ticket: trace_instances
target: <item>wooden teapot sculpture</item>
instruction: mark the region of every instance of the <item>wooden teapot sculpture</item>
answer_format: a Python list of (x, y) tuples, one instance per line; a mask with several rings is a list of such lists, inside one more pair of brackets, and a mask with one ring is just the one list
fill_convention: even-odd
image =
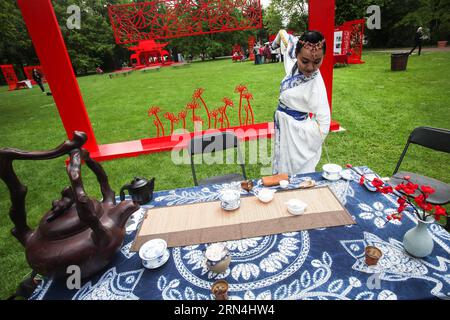
[[(40, 274), (58, 279), (67, 276), (67, 268), (72, 265), (79, 266), (81, 273), (81, 278), (87, 278), (102, 269), (111, 261), (117, 251), (122, 245), (125, 234), (125, 224), (132, 213), (139, 209), (139, 205), (129, 201), (123, 201), (116, 205), (114, 192), (109, 185), (107, 176), (100, 164), (90, 158), (88, 151), (82, 148), (87, 139), (85, 132), (75, 131), (72, 139), (65, 142), (53, 150), (29, 152), (10, 148), (0, 148), (0, 177), (6, 184), (9, 190), (12, 204), (9, 213), (14, 226), (11, 232), (22, 244), (25, 248), (26, 258), (32, 269)], [(52, 201), (52, 208), (42, 218), (37, 229), (33, 230), (26, 223), (25, 198), (28, 188), (22, 184), (15, 173), (12, 164), (14, 160), (43, 160), (56, 158), (69, 153), (70, 159), (67, 170), (71, 186), (64, 188), (61, 194), (61, 199)], [(90, 170), (95, 174), (100, 185), (103, 198), (102, 202), (88, 197), (84, 189), (81, 177), (81, 164), (83, 160)]]

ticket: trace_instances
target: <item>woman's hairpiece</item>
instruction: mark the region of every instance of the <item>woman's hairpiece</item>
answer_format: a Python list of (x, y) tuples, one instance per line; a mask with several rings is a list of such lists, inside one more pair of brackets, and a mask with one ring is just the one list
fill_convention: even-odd
[(325, 39), (322, 39), (316, 43), (312, 43), (308, 41), (299, 40), (299, 42), (302, 46), (304, 48), (313, 51), (311, 52), (315, 52), (322, 49), (325, 42)]

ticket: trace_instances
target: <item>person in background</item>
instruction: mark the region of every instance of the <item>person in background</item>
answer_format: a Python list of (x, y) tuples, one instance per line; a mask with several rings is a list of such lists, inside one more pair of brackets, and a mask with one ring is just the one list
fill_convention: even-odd
[(272, 59), (271, 50), (269, 46), (269, 43), (266, 43), (264, 47), (264, 53), (265, 59), (265, 63), (270, 63)]
[[(329, 131), (331, 118), (326, 88), (319, 69), (322, 64), (326, 50), (326, 44), (324, 36), (319, 31), (307, 31), (298, 38), (289, 34), (284, 30), (280, 30), (271, 45), (272, 49), (280, 48), (284, 58), (284, 67), (286, 75), (281, 82), (278, 106), (274, 114), (275, 136), (274, 154), (272, 165), (273, 174), (284, 173), (291, 174), (314, 172), (321, 157), (322, 144)], [(313, 115), (311, 119), (309, 113)]]
[(422, 27), (419, 27), (416, 32), (415, 34), (414, 41), (414, 46), (410, 52), (409, 54), (410, 56), (417, 47), (418, 47), (418, 54), (420, 57), (421, 53), (422, 45), (422, 41), (424, 37), (423, 31)]
[(34, 81), (37, 83), (40, 88), (42, 92), (48, 95), (52, 95), (51, 94), (50, 92), (46, 93), (43, 83), (43, 81), (41, 73), (35, 68), (34, 68), (32, 72), (32, 76)]
[(260, 64), (264, 64), (265, 62), (264, 47), (265, 46), (261, 45), (258, 50), (259, 52), (260, 60)]
[(259, 43), (256, 43), (253, 49), (254, 50), (255, 60), (255, 65), (256, 65), (260, 64), (261, 60), (261, 58), (259, 52), (260, 47)]

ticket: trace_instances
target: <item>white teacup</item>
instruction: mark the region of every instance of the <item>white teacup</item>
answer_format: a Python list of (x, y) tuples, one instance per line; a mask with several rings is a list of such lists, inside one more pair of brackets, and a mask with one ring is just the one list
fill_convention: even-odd
[(161, 239), (153, 239), (148, 241), (141, 246), (139, 251), (139, 255), (142, 260), (143, 266), (147, 268), (152, 269), (156, 268), (163, 264), (168, 257), (167, 256), (168, 253), (166, 240)]
[(226, 210), (232, 210), (237, 209), (240, 205), (240, 192), (239, 190), (231, 189), (224, 189), (220, 191), (220, 193), (219, 198), (221, 202), (221, 207)]
[(273, 198), (276, 191), (275, 189), (263, 188), (256, 193), (257, 198), (261, 201), (266, 203), (271, 201)]
[(287, 208), (290, 213), (294, 215), (298, 215), (304, 213), (305, 209), (306, 209), (307, 205), (306, 203), (298, 199), (293, 198), (286, 202)]
[(333, 180), (337, 180), (341, 178), (340, 173), (342, 171), (342, 167), (341, 166), (336, 164), (329, 163), (324, 165), (323, 164), (322, 170), (323, 168), (323, 177), (326, 179)]

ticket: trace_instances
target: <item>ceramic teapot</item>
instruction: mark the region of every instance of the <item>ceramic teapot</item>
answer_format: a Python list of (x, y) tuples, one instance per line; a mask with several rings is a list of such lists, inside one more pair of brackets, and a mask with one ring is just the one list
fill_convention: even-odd
[(127, 189), (133, 201), (133, 202), (137, 203), (141, 205), (145, 204), (151, 201), (153, 197), (154, 183), (155, 178), (148, 180), (144, 178), (139, 177), (135, 177), (130, 183), (123, 186), (120, 191), (120, 197), (121, 201), (125, 200), (125, 195), (124, 191)]
[[(81, 278), (86, 278), (103, 269), (113, 258), (122, 245), (125, 234), (125, 224), (132, 213), (140, 207), (131, 201), (123, 201), (116, 205), (115, 194), (109, 185), (107, 176), (100, 164), (90, 158), (88, 151), (82, 148), (87, 139), (85, 132), (74, 131), (72, 139), (66, 141), (58, 147), (49, 151), (35, 151), (31, 152), (8, 148), (0, 148), (0, 179), (4, 181), (9, 190), (12, 204), (10, 210), (10, 216), (14, 226), (12, 233), (21, 243), (25, 248), (26, 259), (33, 270), (42, 275), (57, 279), (69, 276), (68, 267), (75, 266), (79, 268)], [(21, 183), (14, 171), (13, 160), (43, 160), (56, 158), (66, 154), (70, 156), (67, 171), (71, 186), (62, 189), (61, 199), (53, 201), (51, 209), (42, 217), (38, 227), (34, 230), (28, 225), (25, 208), (25, 198), (27, 191), (27, 187)], [(83, 185), (81, 171), (81, 165), (83, 161), (96, 176), (99, 183), (103, 198), (101, 202), (88, 196)]]

